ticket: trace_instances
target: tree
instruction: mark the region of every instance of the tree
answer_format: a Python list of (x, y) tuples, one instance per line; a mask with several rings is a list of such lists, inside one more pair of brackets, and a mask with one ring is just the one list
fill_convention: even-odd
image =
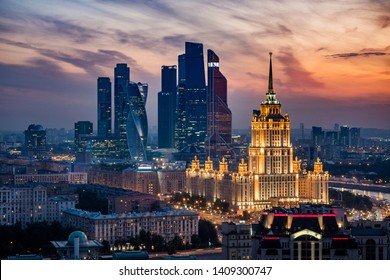
[(176, 235), (175, 236), (171, 241), (173, 245), (174, 245), (176, 249), (180, 250), (183, 249), (183, 240), (180, 236)]
[(214, 243), (218, 243), (218, 236), (217, 231), (215, 227), (210, 221), (202, 219), (200, 219), (199, 222), (199, 237), (203, 246), (208, 246), (208, 244), (209, 242)]
[(158, 252), (160, 252), (164, 250), (165, 242), (164, 238), (161, 235), (153, 234), (151, 238), (151, 243), (154, 249), (153, 251)]
[(151, 243), (152, 245), (151, 238), (151, 233), (148, 231), (147, 233), (145, 230), (141, 230), (139, 235), (138, 238), (141, 244), (144, 244), (147, 250), (149, 251), (151, 248)]
[(199, 248), (200, 244), (201, 244), (201, 240), (198, 234), (193, 234), (191, 237), (191, 242), (192, 248)]
[(176, 253), (177, 251), (177, 249), (173, 243), (174, 242), (169, 242), (167, 248), (167, 253), (170, 255), (172, 255)]

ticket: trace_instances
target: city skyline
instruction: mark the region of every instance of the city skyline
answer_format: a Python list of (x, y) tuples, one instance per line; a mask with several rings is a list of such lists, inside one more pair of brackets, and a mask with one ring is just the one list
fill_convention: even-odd
[(132, 72), (132, 80), (149, 83), (147, 111), (150, 128), (157, 126), (157, 94), (160, 90), (160, 70), (162, 65), (175, 65), (186, 41), (203, 43), (205, 49), (213, 49), (221, 59), (224, 73), (228, 81), (228, 104), (232, 111), (233, 128), (248, 128), (250, 124), (247, 112), (253, 110), (262, 98), (268, 81), (266, 76), (268, 51), (272, 51), (277, 62), (274, 69), (274, 87), (280, 100), (285, 104), (284, 110), (295, 117), (291, 127), (298, 127), (302, 121), (307, 128), (315, 125), (331, 128), (336, 122), (354, 127), (366, 127), (389, 128), (390, 97), (389, 82), (390, 45), (386, 41), (390, 23), (390, 5), (384, 1), (336, 1), (311, 3), (307, 0), (292, 4), (284, 1), (249, 1), (238, 5), (231, 0), (222, 3), (158, 1), (132, 1), (131, 5), (121, 1), (82, 1), (64, 2), (36, 1), (32, 4), (2, 2), (0, 17), (0, 43), (2, 58), (0, 65), (0, 116), (1, 120), (0, 130), (24, 130), (32, 123), (40, 123), (44, 128), (59, 127), (71, 128), (75, 122), (82, 120), (92, 121), (97, 128), (97, 110), (96, 81), (97, 77), (110, 77), (113, 82), (113, 69), (117, 63), (127, 63)]

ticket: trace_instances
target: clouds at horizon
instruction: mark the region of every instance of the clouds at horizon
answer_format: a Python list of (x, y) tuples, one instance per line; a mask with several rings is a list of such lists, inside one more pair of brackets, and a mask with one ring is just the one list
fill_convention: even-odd
[(184, 52), (184, 41), (203, 42), (205, 55), (208, 48), (213, 49), (221, 59), (221, 70), (228, 80), (228, 101), (233, 114), (233, 126), (238, 127), (244, 123), (249, 123), (253, 104), (260, 104), (267, 86), (268, 64), (268, 52), (273, 51), (275, 89), (283, 105), (288, 111), (294, 124), (304, 122), (308, 125), (328, 125), (337, 122), (360, 126), (378, 126), (389, 129), (390, 74), (387, 69), (390, 64), (390, 48), (387, 36), (390, 28), (390, 5), (385, 1), (363, 0), (357, 3), (353, 1), (301, 1), (294, 4), (287, 1), (248, 1), (238, 4), (234, 1), (214, 2), (202, 1), (110, 1), (102, 0), (53, 2), (46, 0), (38, 0), (33, 3), (4, 1), (0, 5), (0, 51), (2, 55), (0, 66), (0, 118), (7, 121), (1, 122), (0, 129), (25, 129), (34, 117), (34, 110), (28, 108), (34, 105), (36, 117), (46, 127), (72, 127), (75, 121), (88, 119), (96, 122), (96, 79), (100, 76), (113, 77), (113, 69), (117, 63), (127, 63), (131, 69), (131, 80), (150, 83), (147, 110), (150, 127), (157, 125), (157, 93), (160, 89), (160, 65), (177, 65), (177, 56)]

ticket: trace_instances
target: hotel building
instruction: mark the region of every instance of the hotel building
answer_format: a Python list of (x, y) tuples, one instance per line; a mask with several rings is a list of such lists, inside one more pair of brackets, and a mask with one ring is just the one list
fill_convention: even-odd
[(253, 110), (251, 129), (252, 133), (251, 142), (248, 148), (249, 159), (247, 163), (242, 160), (236, 172), (229, 171), (228, 163), (223, 157), (219, 164), (219, 170), (214, 170), (213, 163), (209, 158), (204, 164), (204, 168), (200, 168), (200, 162), (196, 157), (192, 162), (192, 166), (186, 170), (187, 191), (195, 195), (201, 195), (210, 200), (222, 199), (230, 203), (233, 208), (245, 210), (258, 210), (275, 206), (285, 206), (290, 207), (297, 206), (299, 202), (322, 203), (328, 203), (328, 173), (322, 170), (322, 164), (319, 159), (314, 165), (314, 171), (301, 170), (301, 163), (297, 158), (293, 160), (293, 149), (290, 139), (290, 119), (288, 114), (282, 114), (281, 103), (277, 99), (273, 88), (272, 65), (272, 53), (270, 53), (269, 77), (268, 90), (264, 100), (260, 105), (260, 110)]

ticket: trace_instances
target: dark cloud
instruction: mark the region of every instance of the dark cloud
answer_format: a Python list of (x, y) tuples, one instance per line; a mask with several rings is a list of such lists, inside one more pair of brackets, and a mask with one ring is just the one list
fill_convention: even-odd
[(346, 58), (363, 57), (375, 56), (379, 56), (388, 55), (384, 52), (362, 52), (356, 53), (356, 52), (354, 53), (343, 53), (328, 55), (325, 56), (328, 58)]
[(278, 27), (282, 35), (291, 35), (293, 34), (292, 30), (288, 28), (284, 25), (280, 24), (278, 24)]
[(176, 47), (180, 47), (184, 46), (184, 43), (187, 42), (192, 41), (196, 41), (183, 34), (179, 34), (179, 35), (166, 36), (162, 39), (164, 44), (168, 44), (168, 45)]
[(315, 49), (315, 52), (319, 52), (327, 49), (327, 48), (321, 47), (322, 48), (318, 48), (316, 51)]
[(382, 28), (386, 28), (390, 26), (390, 16), (388, 15), (382, 15), (378, 17), (377, 20), (378, 25)]
[(3, 38), (0, 38), (0, 43), (4, 43), (5, 44), (14, 46), (27, 49), (31, 49), (33, 50), (37, 49), (37, 48), (30, 44), (17, 41), (14, 41)]
[(318, 81), (312, 77), (312, 73), (304, 69), (304, 68), (298, 59), (294, 55), (290, 49), (283, 49), (280, 53), (275, 55), (275, 58), (282, 64), (282, 68), (287, 77), (287, 79), (282, 86), (288, 86), (289, 91), (291, 87), (294, 90), (301, 89), (305, 90), (311, 88), (317, 88), (325, 86), (323, 83)]
[(270, 26), (266, 27), (263, 31), (256, 32), (251, 35), (258, 37), (271, 36), (288, 36), (293, 35), (293, 31), (284, 25), (280, 24), (276, 25), (278, 26)]
[(49, 16), (35, 16), (36, 20), (34, 22), (45, 31), (50, 33), (52, 35), (66, 37), (76, 43), (80, 43), (80, 44), (88, 42), (98, 37), (103, 35), (103, 33), (96, 29), (84, 27), (70, 20), (63, 20)]
[(102, 75), (102, 67), (113, 68), (118, 63), (128, 63), (131, 67), (144, 74), (150, 75), (141, 67), (140, 67), (136, 60), (129, 56), (118, 51), (112, 50), (99, 50), (96, 52), (78, 49), (69, 50), (68, 52), (36, 47), (30, 44), (0, 38), (0, 42), (10, 45), (33, 50), (47, 59), (43, 61), (48, 61), (47, 58), (58, 61), (68, 63), (76, 67), (84, 70), (89, 75), (93, 77)]
[(140, 33), (134, 33), (133, 31), (125, 32), (121, 30), (114, 30), (114, 39), (118, 41), (123, 45), (135, 46), (138, 47), (142, 49), (148, 48), (149, 49), (154, 49), (158, 50), (158, 46), (160, 41), (161, 40), (153, 38), (149, 36), (146, 36)]
[(68, 128), (72, 127), (74, 122), (78, 120), (95, 120), (95, 102), (90, 101), (96, 99), (96, 89), (95, 80), (90, 80), (86, 75), (65, 73), (61, 69), (55, 62), (43, 59), (33, 59), (28, 61), (28, 65), (17, 65), (0, 63), (0, 90), (1, 94), (0, 111), (0, 119), (8, 121), (2, 124), (2, 128), (6, 128), (11, 129), (27, 127), (29, 123), (40, 123), (47, 127), (55, 127), (64, 126)]

